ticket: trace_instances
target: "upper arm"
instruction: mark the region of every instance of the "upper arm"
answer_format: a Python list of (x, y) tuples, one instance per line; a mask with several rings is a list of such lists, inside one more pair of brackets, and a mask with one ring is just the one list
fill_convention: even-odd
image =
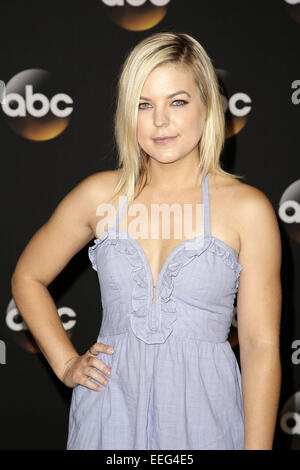
[(33, 236), (22, 252), (15, 267), (12, 279), (19, 277), (37, 280), (48, 286), (64, 268), (74, 255), (78, 252), (93, 238), (94, 234), (90, 222), (96, 211), (97, 200), (101, 197), (101, 183), (102, 173), (96, 173), (85, 178), (62, 199), (49, 219)]
[(250, 348), (256, 345), (272, 344), (278, 346), (279, 342), (281, 306), (282, 295), (280, 274), (281, 268), (281, 241), (279, 229), (275, 212), (268, 198), (262, 191), (247, 185), (240, 201), (241, 206), (240, 226), (241, 248), (239, 256), (239, 262), (243, 267), (240, 275), (237, 302), (238, 335), (240, 348)]

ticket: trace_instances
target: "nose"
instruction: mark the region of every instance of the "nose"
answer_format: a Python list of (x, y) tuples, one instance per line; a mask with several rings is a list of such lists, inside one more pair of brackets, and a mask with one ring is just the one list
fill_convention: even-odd
[(165, 108), (163, 106), (161, 107), (156, 107), (154, 111), (153, 120), (153, 122), (156, 127), (160, 127), (164, 125), (167, 125), (169, 121), (168, 113), (167, 113)]

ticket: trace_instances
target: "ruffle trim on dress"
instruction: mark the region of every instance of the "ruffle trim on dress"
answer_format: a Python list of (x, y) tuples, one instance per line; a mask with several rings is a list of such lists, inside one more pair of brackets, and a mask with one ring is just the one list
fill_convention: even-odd
[(239, 284), (240, 273), (243, 268), (239, 263), (237, 263), (236, 270), (236, 290), (238, 290)]
[(215, 255), (220, 257), (225, 264), (233, 270), (235, 271), (236, 277), (236, 282), (235, 286), (236, 290), (238, 289), (240, 273), (243, 268), (239, 263), (236, 258), (229, 249), (226, 249), (226, 247), (223, 247), (217, 244), (213, 238), (213, 242), (210, 247), (210, 252), (214, 253)]
[(147, 279), (147, 274), (145, 266), (140, 254), (139, 253), (137, 247), (134, 246), (132, 241), (127, 239), (123, 239), (119, 244), (118, 242), (117, 248), (120, 253), (126, 254), (132, 269), (132, 278), (134, 282), (131, 298), (131, 305), (130, 320), (132, 329), (135, 335), (139, 338), (145, 340), (144, 336), (147, 332), (148, 310), (147, 312), (149, 301), (149, 283)]
[(132, 329), (135, 335), (140, 339), (149, 344), (166, 342), (167, 337), (174, 331), (172, 326), (177, 319), (176, 308), (176, 304), (172, 297), (174, 286), (174, 279), (179, 273), (184, 266), (191, 262), (193, 258), (200, 255), (211, 245), (212, 239), (201, 237), (185, 241), (173, 250), (176, 254), (176, 261), (167, 263), (162, 269), (161, 285), (155, 302), (152, 301), (148, 276), (148, 272), (145, 265), (146, 261), (139, 251), (133, 240), (126, 238), (120, 240), (115, 230), (109, 230), (102, 233), (98, 238), (94, 240), (94, 245), (89, 247), (88, 254), (91, 262), (94, 269), (97, 270), (97, 257), (96, 255), (98, 246), (104, 243), (114, 244), (119, 252), (127, 255), (130, 264), (132, 268), (132, 277), (134, 282), (134, 286), (132, 291), (130, 320)]
[(122, 239), (122, 242), (117, 245), (117, 249), (122, 253), (126, 253), (130, 264), (132, 268), (132, 277), (134, 281), (134, 286), (132, 292), (131, 303), (132, 309), (130, 315), (130, 322), (132, 330), (136, 337), (149, 344), (159, 343), (163, 343), (172, 331), (171, 324), (177, 320), (176, 314), (175, 303), (172, 301), (168, 303), (168, 307), (164, 309), (164, 313), (160, 316), (159, 299), (155, 302), (152, 301), (149, 282), (145, 265), (146, 261), (141, 254), (131, 239)]
[(133, 253), (129, 260), (133, 266), (135, 272), (134, 276), (135, 284), (132, 297), (131, 327), (136, 336), (149, 344), (165, 342), (173, 330), (172, 326), (177, 319), (176, 306), (176, 302), (172, 299), (172, 295), (174, 287), (174, 279), (185, 265), (191, 262), (194, 257), (198, 256), (207, 249), (211, 241), (203, 239), (191, 242), (187, 241), (179, 245), (176, 250), (176, 261), (168, 263), (163, 268), (160, 289), (157, 293), (157, 300), (149, 302), (149, 298), (152, 293), (148, 292), (149, 286), (146, 281), (147, 277), (143, 260), (137, 250)]
[(164, 342), (173, 330), (172, 325), (177, 320), (176, 303), (172, 298), (174, 286), (174, 278), (178, 275), (182, 268), (188, 264), (196, 257), (201, 255), (211, 245), (211, 240), (207, 238), (198, 238), (200, 239), (187, 240), (178, 246), (178, 251), (176, 249), (176, 261), (167, 265), (162, 277), (160, 294), (159, 295), (159, 299), (161, 307), (161, 326), (160, 330), (161, 338), (160, 342)]
[(210, 237), (197, 237), (191, 240), (186, 240), (173, 250), (176, 255), (174, 258), (176, 261), (167, 263), (162, 269), (159, 290), (157, 288), (157, 298), (155, 302), (152, 301), (152, 292), (150, 292), (150, 283), (148, 277), (148, 271), (145, 265), (146, 261), (133, 241), (133, 240), (126, 238), (119, 239), (115, 231), (109, 230), (102, 233), (98, 238), (94, 240), (94, 245), (89, 248), (88, 253), (94, 269), (97, 270), (97, 263), (96, 254), (98, 246), (105, 242), (109, 244), (114, 244), (120, 253), (126, 254), (132, 269), (132, 277), (134, 282), (134, 286), (132, 291), (130, 321), (132, 330), (138, 338), (149, 344), (165, 342), (167, 338), (173, 331), (173, 324), (177, 321), (176, 303), (172, 297), (174, 286), (174, 280), (184, 266), (190, 263), (194, 258), (199, 256), (208, 249), (216, 255), (220, 257), (225, 264), (235, 271), (236, 275), (236, 290), (238, 287), (239, 275), (242, 267), (229, 250), (214, 243), (214, 239)]
[(108, 232), (104, 230), (99, 237), (94, 239), (94, 245), (89, 247), (88, 250), (88, 256), (92, 264), (92, 268), (96, 271), (97, 271), (97, 247), (102, 244), (105, 240), (110, 244), (114, 244), (118, 243), (116, 238), (112, 238), (110, 237)]

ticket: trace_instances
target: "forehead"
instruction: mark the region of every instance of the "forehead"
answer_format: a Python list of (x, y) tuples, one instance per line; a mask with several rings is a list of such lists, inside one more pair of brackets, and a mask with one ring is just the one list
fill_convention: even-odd
[(166, 93), (171, 93), (176, 90), (174, 88), (178, 89), (178, 90), (183, 88), (188, 87), (190, 91), (197, 87), (194, 78), (193, 72), (191, 68), (186, 65), (174, 63), (166, 63), (158, 66), (153, 69), (149, 74), (145, 81), (142, 89), (142, 93), (146, 93), (147, 89), (148, 91), (155, 94)]

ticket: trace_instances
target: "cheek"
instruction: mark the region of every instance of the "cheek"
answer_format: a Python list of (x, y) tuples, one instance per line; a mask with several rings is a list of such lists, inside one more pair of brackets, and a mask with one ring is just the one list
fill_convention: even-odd
[(147, 130), (148, 128), (146, 120), (142, 118), (139, 118), (137, 122), (137, 134), (138, 138), (143, 138), (147, 136), (148, 130)]
[(193, 112), (195, 113), (188, 114), (182, 122), (182, 125), (186, 131), (186, 133), (190, 135), (199, 136), (199, 134), (202, 134), (204, 123), (204, 117), (198, 112)]

